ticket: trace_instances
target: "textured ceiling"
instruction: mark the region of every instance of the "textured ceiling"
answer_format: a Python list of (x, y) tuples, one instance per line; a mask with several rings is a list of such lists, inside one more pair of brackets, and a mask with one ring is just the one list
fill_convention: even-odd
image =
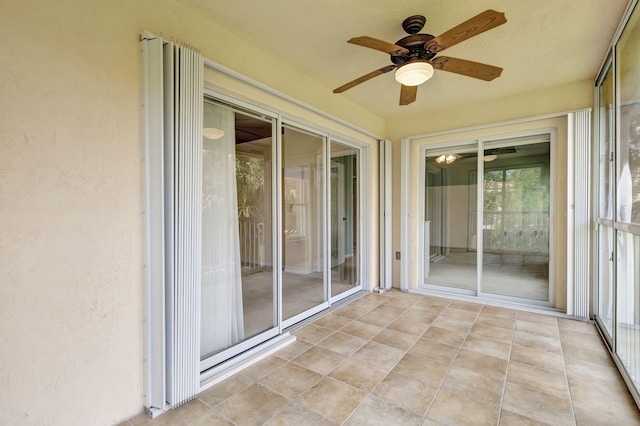
[(408, 106), (399, 106), (399, 85), (390, 71), (336, 96), (344, 96), (383, 118), (389, 118), (501, 97), (531, 90), (594, 78), (603, 60), (619, 22), (627, 6), (627, 0), (455, 0), (180, 0), (185, 4), (193, 6), (223, 27), (261, 49), (313, 78), (331, 90), (366, 73), (390, 64), (389, 56), (385, 53), (345, 43), (351, 37), (365, 35), (392, 42), (406, 36), (400, 24), (407, 16), (421, 14), (428, 18), (423, 32), (437, 35), (489, 8), (506, 13), (507, 23), (456, 45), (440, 54), (504, 67), (502, 75), (491, 83), (441, 71), (419, 88), (416, 102)]

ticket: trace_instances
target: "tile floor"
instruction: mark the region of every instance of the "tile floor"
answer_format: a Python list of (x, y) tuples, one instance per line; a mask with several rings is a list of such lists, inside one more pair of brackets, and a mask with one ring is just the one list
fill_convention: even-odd
[(640, 413), (609, 356), (593, 324), (455, 300), (392, 291), (380, 295), (369, 294), (295, 331), (296, 342), (202, 393), (194, 400), (153, 420), (142, 414), (122, 424), (127, 426), (158, 425), (423, 425), (640, 425)]

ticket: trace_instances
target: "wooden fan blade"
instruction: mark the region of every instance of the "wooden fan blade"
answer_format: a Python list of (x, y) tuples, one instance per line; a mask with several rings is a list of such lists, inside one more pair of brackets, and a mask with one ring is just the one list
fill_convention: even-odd
[(500, 76), (503, 69), (499, 67), (457, 58), (447, 57), (437, 57), (432, 59), (431, 63), (435, 69), (451, 72), (479, 79), (487, 81), (490, 81)]
[(396, 68), (396, 65), (389, 65), (384, 67), (377, 70), (371, 72), (356, 79), (337, 88), (333, 90), (333, 93), (341, 93), (353, 87), (373, 78), (377, 76), (388, 72)]
[(407, 54), (409, 53), (409, 50), (400, 46), (381, 40), (366, 36), (361, 36), (359, 37), (354, 37), (347, 41), (349, 43), (385, 52), (391, 55), (396, 56)]
[(409, 86), (401, 85), (400, 100), (399, 105), (408, 105), (414, 102), (416, 98), (418, 86)]
[(494, 28), (507, 22), (504, 13), (499, 12), (492, 10), (487, 10), (464, 22), (429, 41), (425, 44), (425, 48), (432, 52), (437, 53), (454, 45), (488, 30)]

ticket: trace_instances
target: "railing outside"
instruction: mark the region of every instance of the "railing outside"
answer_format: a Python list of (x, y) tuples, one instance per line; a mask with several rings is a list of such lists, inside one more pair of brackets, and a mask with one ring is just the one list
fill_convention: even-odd
[(239, 218), (239, 228), (240, 256), (243, 274), (247, 274), (263, 270), (265, 266), (265, 242), (264, 223), (261, 221), (256, 221), (252, 219)]
[(494, 211), (485, 211), (483, 222), (484, 251), (549, 254), (549, 214), (545, 212), (524, 212)]

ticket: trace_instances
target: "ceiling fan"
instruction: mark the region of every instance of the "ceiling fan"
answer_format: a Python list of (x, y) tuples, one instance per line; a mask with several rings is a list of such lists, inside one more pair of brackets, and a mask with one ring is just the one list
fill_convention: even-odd
[(341, 93), (368, 80), (396, 69), (395, 77), (397, 81), (401, 83), (400, 105), (408, 105), (416, 100), (417, 86), (423, 83), (433, 75), (434, 69), (451, 72), (488, 81), (492, 80), (500, 76), (503, 68), (457, 58), (436, 55), (447, 48), (505, 23), (506, 19), (504, 13), (487, 10), (436, 37), (425, 33), (419, 33), (426, 21), (426, 17), (419, 15), (410, 16), (403, 21), (402, 27), (409, 35), (393, 43), (366, 36), (351, 38), (348, 43), (354, 44), (388, 53), (391, 59), (392, 64), (373, 71), (335, 89), (332, 93)]

